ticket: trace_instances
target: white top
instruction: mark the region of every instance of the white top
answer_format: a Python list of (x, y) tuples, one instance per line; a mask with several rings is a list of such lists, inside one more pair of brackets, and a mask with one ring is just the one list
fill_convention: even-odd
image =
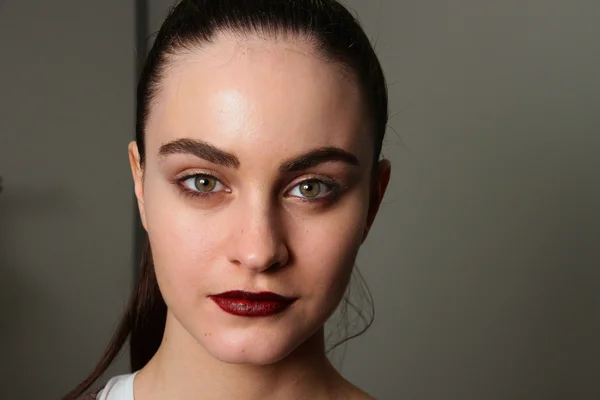
[(126, 375), (122, 375), (111, 378), (103, 389), (99, 392), (97, 400), (134, 400), (134, 388), (133, 384), (136, 373)]

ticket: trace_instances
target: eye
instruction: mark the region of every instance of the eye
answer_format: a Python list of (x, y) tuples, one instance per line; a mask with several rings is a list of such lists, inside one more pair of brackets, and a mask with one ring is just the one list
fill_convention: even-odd
[(303, 198), (311, 200), (314, 199), (318, 199), (326, 196), (333, 190), (329, 185), (322, 181), (313, 179), (304, 181), (295, 186), (289, 193), (291, 196)]
[(210, 175), (202, 174), (198, 174), (183, 179), (182, 181), (184, 186), (188, 189), (195, 192), (202, 193), (209, 193), (218, 191), (223, 190), (224, 186), (218, 179)]

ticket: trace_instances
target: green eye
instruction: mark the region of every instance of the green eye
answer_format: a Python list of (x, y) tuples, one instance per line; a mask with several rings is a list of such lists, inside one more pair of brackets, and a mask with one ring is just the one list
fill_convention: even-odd
[(305, 182), (299, 185), (299, 189), (301, 194), (305, 197), (310, 198), (314, 198), (318, 197), (321, 188), (320, 187), (319, 183), (314, 181), (312, 182)]
[(189, 190), (198, 194), (206, 194), (216, 192), (224, 189), (224, 185), (216, 178), (214, 176), (202, 174), (185, 177), (182, 181), (183, 186)]
[(291, 196), (308, 199), (309, 200), (318, 199), (326, 196), (333, 190), (330, 186), (323, 182), (318, 180), (307, 180), (296, 185), (289, 193)]
[(217, 181), (214, 177), (200, 175), (194, 178), (194, 185), (195, 189), (201, 192), (210, 192), (216, 187)]

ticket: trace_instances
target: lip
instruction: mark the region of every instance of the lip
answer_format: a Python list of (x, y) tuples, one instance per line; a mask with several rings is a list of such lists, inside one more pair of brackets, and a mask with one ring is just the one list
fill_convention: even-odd
[(212, 300), (224, 311), (232, 315), (248, 317), (264, 317), (277, 314), (287, 309), (296, 299), (282, 296), (271, 292), (252, 292), (235, 290), (208, 296)]

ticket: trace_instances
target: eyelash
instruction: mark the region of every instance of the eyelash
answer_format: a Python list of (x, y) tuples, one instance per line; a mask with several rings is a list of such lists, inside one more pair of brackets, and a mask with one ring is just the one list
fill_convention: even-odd
[[(331, 203), (335, 201), (343, 191), (344, 187), (334, 179), (329, 177), (325, 179), (318, 177), (311, 177), (298, 182), (288, 190), (285, 193), (291, 192), (295, 188), (302, 184), (309, 182), (315, 182), (319, 184), (323, 184), (328, 190), (326, 194), (318, 198), (312, 199), (295, 196), (292, 196), (300, 201), (314, 203), (322, 202), (325, 203)], [(175, 179), (175, 182), (182, 194), (194, 199), (201, 198), (205, 199), (220, 192), (203, 192), (191, 190), (184, 185), (184, 182), (192, 178), (203, 177), (215, 179), (218, 183), (223, 184), (218, 178), (211, 174), (199, 173), (185, 175)]]
[(189, 178), (204, 177), (211, 178), (222, 184), (220, 180), (216, 177), (214, 175), (202, 173), (196, 173), (192, 174), (189, 174), (176, 178), (174, 182), (182, 195), (192, 198), (207, 198), (214, 195), (217, 192), (202, 192), (191, 190), (184, 185), (185, 181), (191, 179)]

